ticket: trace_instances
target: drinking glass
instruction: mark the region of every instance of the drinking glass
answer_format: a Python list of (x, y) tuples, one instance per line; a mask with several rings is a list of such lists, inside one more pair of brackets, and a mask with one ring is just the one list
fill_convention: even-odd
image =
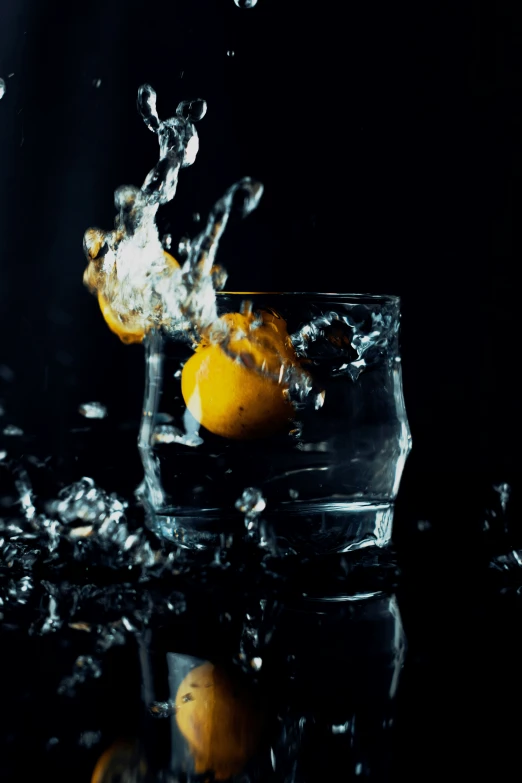
[[(214, 545), (261, 524), (261, 540), (269, 540), (278, 551), (306, 554), (346, 552), (373, 545), (385, 546), (391, 538), (394, 503), (411, 442), (403, 394), (399, 343), (400, 299), (392, 295), (247, 292), (217, 294), (218, 315), (246, 313), (274, 324), (275, 332), (287, 335), (286, 343), (297, 358), (301, 380), (286, 379), (289, 415), (274, 429), (270, 417), (246, 437), (236, 436), (243, 420), (248, 431), (257, 401), (243, 406), (245, 389), (230, 385), (226, 361), (220, 363), (212, 382), (212, 391), (231, 412), (233, 437), (210, 431), (186, 406), (182, 392), (184, 366), (194, 352), (185, 343), (156, 331), (146, 336), (146, 388), (139, 444), (146, 475), (142, 490), (149, 509), (148, 523), (155, 533), (184, 547), (198, 549)], [(253, 361), (248, 351), (226, 358), (248, 371)], [(292, 388), (305, 378), (306, 393), (292, 397)], [(250, 374), (238, 375), (250, 384)], [(276, 384), (276, 378), (261, 381)]]

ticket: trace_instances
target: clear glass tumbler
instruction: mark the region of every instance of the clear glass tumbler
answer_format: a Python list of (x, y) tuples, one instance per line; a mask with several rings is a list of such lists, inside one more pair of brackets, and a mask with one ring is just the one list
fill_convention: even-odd
[[(323, 293), (220, 293), (218, 297), (218, 314), (237, 326), (242, 313), (271, 329), (285, 357), (294, 357), (278, 375), (260, 353), (237, 341), (233, 353), (223, 344), (201, 350), (214, 353), (202, 370), (206, 375), (187, 400), (185, 375), (193, 375), (192, 348), (157, 332), (146, 336), (146, 391), (140, 435), (140, 449), (145, 469), (144, 495), (151, 511), (148, 523), (157, 534), (190, 549), (212, 546), (262, 520), (264, 532), (281, 552), (293, 551), (304, 554), (346, 552), (371, 545), (384, 546), (390, 541), (394, 503), (411, 442), (403, 395), (399, 342), (400, 302), (397, 296)], [(275, 393), (287, 402), (273, 403)]]

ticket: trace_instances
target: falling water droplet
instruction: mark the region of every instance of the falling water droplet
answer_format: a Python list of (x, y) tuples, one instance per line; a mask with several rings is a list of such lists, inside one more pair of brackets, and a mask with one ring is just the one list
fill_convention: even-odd
[(259, 0), (234, 0), (235, 3), (237, 7), (242, 8), (252, 8), (256, 6), (258, 1)]
[(5, 94), (6, 90), (6, 84), (4, 80), (5, 79), (0, 78), (0, 99), (2, 99)]

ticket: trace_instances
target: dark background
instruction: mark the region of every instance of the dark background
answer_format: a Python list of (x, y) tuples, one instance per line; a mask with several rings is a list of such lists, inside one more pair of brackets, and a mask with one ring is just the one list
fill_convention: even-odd
[[(86, 423), (77, 414), (78, 403), (99, 399), (136, 427), (142, 401), (143, 348), (123, 346), (104, 324), (95, 301), (83, 286), (83, 231), (92, 224), (110, 229), (114, 218), (113, 191), (123, 183), (140, 184), (157, 159), (157, 142), (136, 113), (138, 85), (148, 81), (157, 91), (160, 117), (172, 116), (180, 99), (204, 97), (209, 111), (198, 127), (201, 148), (195, 166), (182, 172), (176, 199), (160, 213), (161, 228), (178, 238), (198, 232), (192, 213), (206, 214), (213, 203), (239, 176), (250, 175), (263, 181), (266, 190), (258, 210), (245, 221), (230, 222), (218, 259), (229, 270), (229, 290), (304, 290), (396, 293), (403, 301), (402, 351), (406, 402), (414, 443), (402, 484), (395, 533), (404, 571), (400, 601), (410, 644), (409, 668), (405, 670), (398, 780), (408, 771), (447, 773), (455, 750), (458, 770), (508, 774), (519, 724), (508, 719), (507, 707), (522, 696), (518, 675), (521, 646), (515, 639), (521, 607), (499, 603), (499, 590), (486, 579), (488, 556), (467, 539), (488, 503), (495, 503), (491, 484), (510, 481), (515, 503), (520, 484), (518, 353), (519, 294), (514, 281), (521, 251), (522, 97), (522, 13), (515, 2), (305, 3), (301, 0), (260, 0), (254, 9), (240, 11), (231, 0), (111, 0), (79, 5), (65, 0), (0, 0), (0, 74), (8, 85), (0, 110), (0, 398), (7, 412), (1, 422), (22, 427), (34, 452), (65, 454), (71, 429)], [(427, 538), (417, 530), (419, 518), (432, 521)]]
[(179, 100), (201, 95), (209, 102), (208, 114), (199, 126), (201, 147), (195, 166), (182, 172), (177, 198), (161, 213), (162, 228), (172, 232), (175, 244), (184, 233), (195, 235), (194, 211), (204, 215), (227, 186), (245, 174), (262, 180), (266, 190), (257, 213), (230, 226), (218, 254), (233, 290), (313, 290), (398, 293), (403, 299), (402, 346), (406, 399), (415, 447), (404, 478), (431, 496), (456, 480), (464, 487), (477, 478), (513, 480), (521, 464), (513, 427), (518, 420), (517, 367), (518, 296), (513, 278), (520, 253), (520, 177), (522, 169), (522, 18), (514, 3), (305, 4), (297, 1), (260, 0), (255, 9), (241, 10), (231, 0), (95, 1), (80, 6), (60, 0), (2, 0), (0, 7), (0, 72), (8, 87), (0, 106), (0, 273), (1, 361), (15, 373), (0, 378), (9, 417), (29, 432), (41, 427), (53, 440), (70, 425), (66, 417), (88, 398), (135, 408), (141, 394), (142, 348), (122, 346), (106, 329), (95, 302), (83, 286), (83, 230), (92, 225), (113, 226), (113, 190), (122, 183), (140, 184), (157, 159), (157, 139), (145, 128), (135, 109), (137, 87), (147, 81), (157, 89), (160, 116), (172, 116)]

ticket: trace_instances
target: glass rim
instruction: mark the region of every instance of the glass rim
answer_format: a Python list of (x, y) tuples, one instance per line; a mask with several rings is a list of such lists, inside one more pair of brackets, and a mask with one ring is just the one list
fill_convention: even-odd
[(307, 292), (295, 291), (291, 292), (287, 291), (232, 291), (226, 290), (217, 292), (217, 296), (267, 296), (325, 300), (334, 299), (341, 302), (352, 302), (363, 303), (370, 302), (381, 303), (400, 304), (400, 299), (399, 295), (389, 294), (354, 293), (338, 292)]

